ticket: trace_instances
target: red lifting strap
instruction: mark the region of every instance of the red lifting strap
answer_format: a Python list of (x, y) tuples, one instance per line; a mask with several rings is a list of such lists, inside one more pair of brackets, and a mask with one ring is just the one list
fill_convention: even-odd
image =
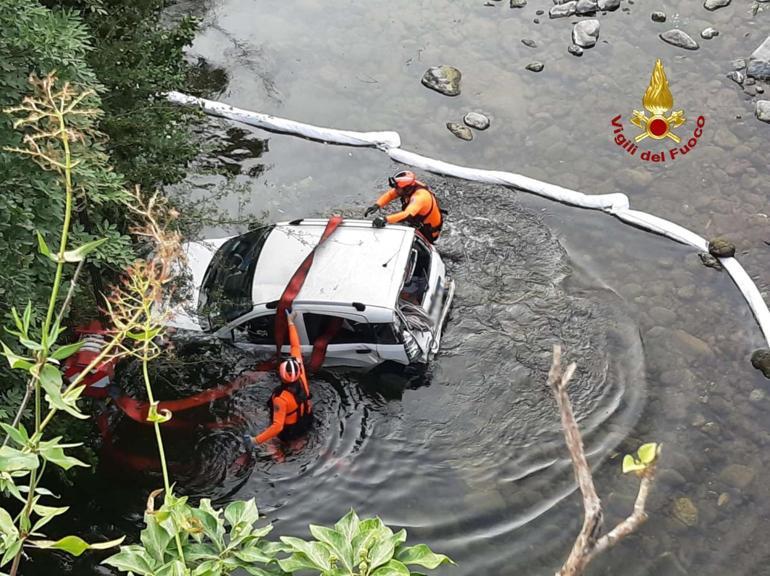
[(281, 296), (277, 307), (274, 330), (276, 345), (276, 358), (280, 358), (281, 349), (286, 340), (288, 329), (288, 325), (286, 316), (286, 312), (292, 305), (294, 300), (299, 293), (311, 268), (315, 254), (318, 249), (340, 225), (344, 219), (340, 216), (336, 215), (330, 218), (318, 243), (305, 258), (288, 283)]

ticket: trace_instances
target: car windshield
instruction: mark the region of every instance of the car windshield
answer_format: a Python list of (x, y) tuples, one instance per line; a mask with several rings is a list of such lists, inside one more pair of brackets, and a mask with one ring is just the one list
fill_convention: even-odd
[(209, 331), (215, 331), (252, 309), (252, 290), (254, 275), (261, 251), (267, 238), (274, 226), (265, 226), (231, 239), (224, 243), (215, 254), (203, 279), (198, 307), (198, 313), (202, 320), (207, 321)]

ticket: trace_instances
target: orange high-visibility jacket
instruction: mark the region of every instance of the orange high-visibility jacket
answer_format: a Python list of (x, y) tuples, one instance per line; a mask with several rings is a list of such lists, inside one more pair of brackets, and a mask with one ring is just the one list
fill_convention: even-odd
[[(307, 379), (302, 358), (300, 342), (296, 327), (290, 318), (288, 328), (291, 347), (291, 356), (298, 360), (300, 367), (300, 378), (297, 384), (288, 386), (282, 385), (275, 390), (271, 398), (272, 424), (255, 438), (255, 442), (259, 444), (267, 441), (281, 433), (287, 427), (297, 424), (301, 418), (312, 411), (312, 404), (310, 400), (310, 390)], [(301, 386), (307, 399), (303, 403), (292, 390), (292, 386)]]
[(382, 208), (396, 199), (401, 198), (402, 202), (402, 211), (387, 216), (386, 221), (392, 224), (406, 221), (408, 223), (416, 227), (431, 241), (436, 240), (439, 236), (443, 222), (442, 216), (436, 196), (423, 184), (418, 182), (416, 189), (409, 196), (401, 197), (395, 187), (387, 191), (375, 203)]

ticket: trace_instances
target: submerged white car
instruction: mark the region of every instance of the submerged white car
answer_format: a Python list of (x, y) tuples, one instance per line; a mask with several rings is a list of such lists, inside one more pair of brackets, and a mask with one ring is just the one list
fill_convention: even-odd
[[(436, 249), (411, 227), (396, 225), (374, 228), (369, 220), (345, 220), (316, 252), (312, 266), (293, 304), (304, 356), (310, 356), (317, 338), (329, 339), (323, 366), (345, 366), (368, 369), (388, 361), (404, 365), (428, 363), (438, 351), (443, 327), (453, 298), (454, 286)], [(259, 228), (235, 237), (187, 243), (186, 248), (194, 289), (191, 301), (177, 309), (168, 324), (179, 329), (200, 331), (230, 341), (239, 348), (256, 353), (269, 353), (275, 350), (274, 329), (277, 304), (287, 284), (304, 259), (318, 243), (327, 223), (324, 219), (305, 219)]]

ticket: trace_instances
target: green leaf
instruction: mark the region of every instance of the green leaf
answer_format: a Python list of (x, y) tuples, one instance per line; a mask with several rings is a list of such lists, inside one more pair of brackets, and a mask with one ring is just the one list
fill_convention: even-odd
[(83, 386), (69, 391), (63, 397), (62, 392), (62, 377), (60, 371), (54, 366), (47, 364), (43, 366), (40, 375), (40, 381), (42, 386), (46, 392), (46, 398), (50, 406), (59, 410), (62, 410), (79, 419), (86, 419), (89, 417), (78, 410), (76, 402), (83, 390)]
[(18, 537), (18, 530), (15, 525), (12, 518), (8, 512), (4, 508), (0, 508), (0, 532), (5, 536)]
[(218, 552), (214, 547), (214, 546), (208, 543), (193, 543), (186, 546), (184, 550), (185, 559), (189, 562), (197, 562), (203, 560), (208, 560), (217, 559), (219, 556)]
[(108, 549), (120, 545), (124, 539), (124, 537), (114, 540), (106, 542), (91, 544), (86, 542), (78, 536), (70, 535), (55, 541), (44, 540), (38, 541), (31, 541), (30, 544), (42, 549), (52, 549), (61, 550), (75, 556), (79, 556), (88, 549), (99, 550)]
[(27, 336), (24, 326), (23, 322), (17, 311), (16, 307), (11, 307), (11, 314), (15, 325), (20, 333), (25, 337)]
[(370, 550), (369, 555), (369, 565), (371, 570), (385, 564), (393, 558), (395, 551), (395, 543), (390, 534), (388, 534), (384, 531), (379, 531), (377, 538)]
[(639, 448), (637, 452), (639, 461), (643, 464), (648, 465), (652, 463), (656, 459), (658, 452), (658, 445), (655, 443), (646, 443)]
[(47, 461), (55, 464), (66, 470), (76, 466), (88, 467), (89, 466), (76, 458), (69, 456), (64, 453), (64, 449), (74, 447), (80, 446), (80, 444), (59, 444), (58, 441), (62, 438), (58, 437), (50, 441), (41, 442), (38, 449), (40, 456)]
[(282, 536), (281, 541), (285, 544), (290, 546), (292, 550), (302, 553), (313, 565), (318, 570), (323, 571), (331, 569), (331, 561), (332, 551), (326, 544), (319, 542), (307, 542), (299, 538)]
[(147, 576), (152, 574), (155, 569), (155, 564), (149, 554), (139, 545), (123, 546), (119, 552), (103, 561), (102, 563), (113, 567), (124, 572), (130, 572), (138, 576)]
[(31, 322), (32, 308), (32, 304), (31, 300), (28, 300), (23, 316), (23, 328), (22, 332), (26, 335), (29, 331), (29, 329)]
[(375, 570), (371, 574), (371, 576), (410, 576), (410, 571), (404, 564), (397, 560), (390, 560), (389, 562)]
[(38, 230), (35, 235), (37, 235), (38, 249), (41, 254), (47, 257), (51, 257), (51, 252), (42, 234)]
[(428, 546), (424, 544), (420, 544), (415, 546), (399, 548), (396, 554), (396, 559), (404, 564), (411, 565), (418, 565), (430, 569), (434, 569), (445, 563), (454, 564), (453, 560), (442, 554), (437, 554), (430, 550)]
[(39, 351), (43, 350), (43, 346), (41, 344), (23, 337), (19, 338), (19, 342), (26, 348), (33, 351)]
[(72, 344), (62, 346), (52, 353), (50, 357), (56, 360), (62, 360), (67, 358), (77, 352), (84, 344), (83, 340)]
[(255, 500), (253, 498), (247, 501), (235, 501), (229, 504), (225, 509), (224, 516), (228, 523), (234, 527), (241, 523), (246, 523), (250, 527), (259, 519), (259, 515)]
[(156, 328), (143, 331), (139, 332), (127, 332), (126, 335), (129, 339), (142, 342), (145, 341), (150, 341), (154, 339), (163, 329), (163, 327), (156, 327)]
[(352, 571), (355, 563), (355, 561), (350, 540), (347, 540), (344, 535), (336, 530), (321, 526), (311, 524), (309, 527), (310, 531), (314, 538), (328, 545), (338, 559), (340, 563), (344, 564), (345, 568)]
[(220, 576), (222, 573), (222, 564), (221, 560), (209, 560), (201, 564), (192, 571), (192, 576)]
[(178, 559), (176, 559), (162, 566), (155, 571), (155, 576), (186, 576), (187, 572), (185, 564)]
[(158, 400), (150, 404), (146, 421), (161, 424), (167, 422), (171, 419), (173, 415), (171, 411), (166, 409), (162, 409), (158, 412)]
[(155, 560), (157, 563), (162, 564), (166, 561), (165, 554), (169, 544), (173, 538), (173, 535), (158, 523), (154, 516), (146, 513), (145, 518), (146, 526), (142, 531), (140, 537), (141, 541), (145, 548)]
[(21, 369), (29, 371), (34, 367), (32, 359), (20, 356), (14, 353), (4, 342), (0, 342), (0, 345), (2, 345), (3, 353), (12, 369)]
[(192, 513), (195, 518), (200, 521), (204, 534), (210, 539), (220, 552), (225, 548), (224, 539), (225, 532), (224, 525), (224, 520), (220, 517), (221, 511), (213, 509), (209, 499), (202, 499), (198, 508), (193, 508)]
[(356, 534), (357, 534), (360, 521), (357, 515), (353, 509), (352, 509), (334, 525), (335, 530), (342, 534), (347, 541), (352, 541)]
[(39, 460), (36, 454), (23, 452), (9, 446), (0, 447), (0, 469), (4, 472), (27, 471), (37, 469), (39, 465)]
[(0, 560), (0, 566), (4, 566), (14, 558), (22, 548), (23, 542), (20, 538), (12, 538), (9, 545), (6, 541), (7, 547), (4, 554)]
[(251, 546), (240, 550), (235, 550), (233, 553), (236, 558), (246, 563), (256, 563), (269, 564), (274, 558), (255, 546)]
[(86, 243), (74, 250), (63, 252), (63, 260), (66, 262), (75, 263), (84, 260), (87, 255), (106, 242), (109, 238), (101, 238)]
[(623, 459), (622, 468), (622, 474), (643, 470), (647, 467), (645, 465), (639, 462), (631, 455), (627, 454)]
[(7, 434), (12, 440), (21, 446), (26, 446), (29, 440), (29, 438), (25, 429), (22, 424), (19, 424), (17, 429), (8, 424), (4, 423), (0, 423), (0, 426)]
[(304, 553), (300, 552), (295, 552), (288, 558), (278, 560), (278, 566), (285, 572), (294, 574), (293, 573), (303, 570), (314, 570), (322, 572), (325, 570), (320, 567)]

